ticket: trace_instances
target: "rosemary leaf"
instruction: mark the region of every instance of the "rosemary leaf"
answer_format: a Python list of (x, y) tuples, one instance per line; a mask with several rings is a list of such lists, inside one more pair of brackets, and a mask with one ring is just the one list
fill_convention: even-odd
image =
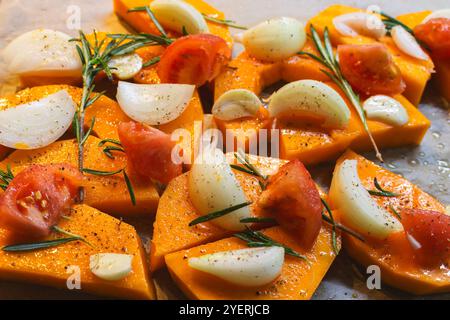
[(377, 190), (366, 190), (370, 193), (369, 194), (376, 196), (389, 197), (395, 197), (400, 196), (400, 194), (389, 191), (382, 188), (379, 183), (376, 177), (374, 179), (374, 186), (375, 186)]
[(167, 34), (164, 29), (154, 15), (149, 6), (142, 6), (140, 7), (135, 7), (128, 10), (128, 12), (146, 11), (148, 15), (158, 30), (161, 34), (162, 35), (167, 38), (168, 37)]
[(257, 217), (252, 217), (248, 218), (244, 218), (239, 221), (242, 223), (276, 223), (276, 221), (274, 218), (266, 217), (261, 218)]
[(98, 145), (100, 147), (109, 142), (110, 143), (112, 143), (119, 146), (123, 146), (122, 145), (120, 141), (115, 139), (107, 138), (108, 139), (104, 139), (99, 142)]
[(400, 221), (402, 218), (399, 212), (391, 205), (389, 205), (390, 210), (397, 216)]
[(211, 22), (228, 26), (234, 28), (243, 30), (247, 30), (248, 28), (244, 26), (236, 24), (236, 22), (232, 20), (227, 20), (213, 17), (209, 15), (202, 13), (202, 14), (205, 19), (206, 20)]
[(189, 226), (192, 226), (221, 217), (232, 212), (249, 205), (253, 203), (251, 202), (245, 202), (240, 204), (232, 206), (228, 208), (210, 213), (202, 216), (195, 219), (189, 223)]
[[(337, 245), (337, 244), (336, 223), (333, 216), (332, 211), (329, 206), (327, 202), (322, 198), (321, 197), (321, 201), (325, 208), (328, 214), (332, 227), (332, 243), (333, 249), (336, 255), (338, 254), (340, 250)], [(324, 216), (324, 215), (322, 212), (322, 216)]]
[(74, 234), (63, 229), (55, 225), (56, 226), (52, 226), (51, 229), (56, 232), (60, 233), (69, 237), (76, 238), (92, 247), (93, 247), (85, 238), (79, 235)]
[(30, 251), (44, 249), (61, 245), (70, 242), (77, 241), (81, 241), (83, 240), (79, 237), (67, 237), (69, 238), (64, 238), (52, 240), (38, 242), (32, 243), (25, 243), (13, 245), (4, 246), (1, 250), (8, 252), (17, 252)]
[(231, 164), (230, 167), (234, 169), (239, 171), (244, 172), (251, 175), (255, 175), (254, 172), (251, 171), (247, 169), (246, 168), (239, 165)]
[(83, 168), (83, 172), (86, 173), (94, 175), (103, 176), (109, 176), (117, 174), (122, 172), (125, 169), (121, 169), (114, 171), (103, 171), (92, 169), (87, 168)]
[(136, 199), (133, 187), (131, 181), (128, 176), (125, 170), (123, 170), (123, 173), (124, 179), (126, 183), (128, 192), (129, 192), (130, 198), (133, 205), (134, 207), (136, 204)]
[(155, 65), (157, 63), (160, 61), (160, 57), (158, 56), (157, 56), (146, 62), (142, 65), (143, 68)]
[(94, 116), (91, 121), (90, 127), (89, 128), (82, 139), (83, 140), (79, 143), (82, 145), (84, 145), (92, 132), (93, 128), (95, 124), (96, 117)]

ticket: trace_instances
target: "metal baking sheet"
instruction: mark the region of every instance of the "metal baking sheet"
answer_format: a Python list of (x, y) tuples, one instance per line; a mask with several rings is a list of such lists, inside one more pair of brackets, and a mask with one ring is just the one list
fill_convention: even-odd
[[(419, 108), (433, 123), (420, 146), (384, 150), (385, 166), (390, 170), (402, 175), (420, 186), (445, 204), (450, 204), (449, 186), (450, 170), (450, 119), (448, 105), (432, 88), (428, 88)], [(9, 40), (22, 33), (37, 28), (51, 28), (75, 35), (77, 30), (67, 28), (73, 26), (70, 16), (77, 10), (81, 11), (81, 27), (85, 32), (94, 29), (103, 31), (118, 32), (126, 31), (113, 13), (112, 0), (72, 0), (68, 1), (52, 0), (0, 0), (0, 51)], [(416, 297), (382, 285), (382, 290), (368, 290), (366, 284), (366, 276), (363, 270), (353, 263), (345, 254), (341, 253), (320, 285), (313, 298), (320, 299), (450, 299), (450, 294), (421, 297)], [(326, 0), (208, 0), (208, 2), (226, 13), (227, 17), (245, 25), (251, 25), (267, 18), (279, 16), (291, 16), (304, 21), (326, 7), (337, 2)], [(6, 282), (0, 282), (0, 299), (31, 299), (35, 298), (66, 299), (95, 298), (78, 292), (63, 291), (31, 285)], [(375, 4), (392, 15), (423, 10), (431, 10), (448, 7), (448, 0), (423, 0), (409, 1), (393, 0), (369, 1), (365, 0), (357, 1), (342, 0), (338, 3), (364, 8)], [(184, 297), (170, 279), (167, 271), (163, 270), (153, 275), (159, 299), (179, 299)], [(333, 165), (326, 164), (312, 168), (313, 177), (322, 185), (328, 188)], [(8, 76), (0, 60), (0, 95), (16, 90), (16, 80)], [(137, 226), (147, 248), (151, 230), (152, 221), (135, 220), (130, 222)], [(374, 160), (374, 153), (365, 153), (367, 157)], [(237, 45), (236, 52), (241, 49)]]

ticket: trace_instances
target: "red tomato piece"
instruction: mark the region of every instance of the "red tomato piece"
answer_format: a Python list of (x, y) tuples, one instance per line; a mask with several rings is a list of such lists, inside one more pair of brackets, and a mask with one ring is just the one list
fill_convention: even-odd
[(223, 39), (217, 36), (209, 34), (197, 34), (182, 37), (173, 42), (164, 52), (157, 67), (157, 73), (162, 83), (178, 83), (200, 85), (212, 80), (216, 77), (231, 58), (231, 50)]
[(384, 94), (389, 95), (398, 94), (404, 91), (405, 85), (399, 69), (394, 62), (391, 55), (386, 47), (382, 44), (370, 44), (366, 45), (339, 45), (337, 49), (341, 71), (346, 79), (355, 90), (368, 96), (378, 94)]
[(434, 57), (441, 59), (450, 59), (450, 19), (446, 18), (436, 18), (428, 21), (415, 27), (414, 30), (415, 37), (427, 45)]
[(416, 249), (419, 262), (423, 264), (435, 266), (444, 263), (448, 263), (450, 256), (450, 216), (443, 213), (429, 210), (411, 209), (404, 209), (401, 214), (401, 221), (405, 229), (405, 232), (414, 238), (419, 243), (421, 247)]
[(312, 247), (320, 231), (322, 222), (322, 205), (319, 192), (313, 180), (304, 165), (298, 160), (294, 160), (282, 166), (276, 174), (270, 177), (266, 188), (262, 193), (258, 203), (264, 209), (273, 213), (278, 223), (283, 227), (297, 234), (301, 244), (308, 249)]
[(52, 226), (56, 224), (61, 216), (69, 210), (77, 195), (77, 191), (82, 183), (82, 175), (74, 166), (67, 164), (60, 164), (56, 165), (33, 165), (25, 169), (15, 176), (3, 194), (0, 195), (0, 226), (12, 232), (12, 233), (33, 238), (44, 237), (50, 234)]
[(182, 173), (182, 164), (175, 163), (172, 158), (172, 153), (176, 144), (169, 135), (159, 130), (146, 125), (131, 121), (120, 123), (118, 129), (120, 140), (123, 146), (128, 159), (131, 163), (134, 170), (141, 176), (157, 180), (165, 184)]

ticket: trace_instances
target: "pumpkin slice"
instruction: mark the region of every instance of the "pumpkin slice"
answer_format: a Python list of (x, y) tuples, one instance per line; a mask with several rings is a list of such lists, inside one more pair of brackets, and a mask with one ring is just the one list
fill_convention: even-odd
[[(0, 249), (0, 278), (4, 280), (26, 282), (59, 288), (67, 289), (68, 278), (79, 268), (82, 292), (119, 298), (140, 299), (155, 299), (153, 285), (148, 276), (145, 255), (140, 239), (133, 227), (123, 222), (86, 205), (78, 205), (73, 207), (68, 219), (62, 219), (58, 225), (60, 228), (83, 237), (90, 243), (92, 247), (80, 241), (76, 241), (49, 248), (36, 251), (20, 252), (7, 252)], [(110, 281), (102, 280), (94, 275), (89, 269), (90, 255), (99, 253), (116, 253), (132, 255), (132, 272), (123, 279), (116, 281)], [(12, 239), (11, 235), (5, 229), (0, 229), (0, 246), (23, 242), (25, 240)]]
[(188, 266), (188, 258), (196, 257), (217, 252), (247, 248), (246, 243), (236, 238), (229, 238), (190, 249), (168, 254), (165, 259), (169, 271), (173, 279), (184, 293), (191, 299), (208, 300), (229, 300), (233, 299), (246, 300), (303, 300), (310, 299), (336, 256), (331, 245), (331, 232), (329, 226), (324, 226), (321, 231), (312, 249), (307, 252), (298, 245), (294, 237), (279, 227), (274, 227), (263, 231), (263, 233), (278, 242), (284, 244), (302, 254), (306, 256), (311, 265), (301, 259), (286, 255), (280, 276), (273, 282), (266, 285), (253, 287), (244, 287), (229, 283), (219, 278), (192, 268)]
[[(450, 274), (448, 268), (443, 267), (435, 270), (428, 270), (410, 262), (407, 252), (412, 250), (405, 239), (404, 233), (394, 235), (383, 241), (372, 241), (362, 242), (355, 238), (344, 234), (344, 247), (353, 258), (364, 266), (377, 265), (381, 268), (382, 281), (394, 287), (416, 294), (426, 294), (442, 292), (448, 292), (450, 288)], [(358, 160), (358, 174), (362, 183), (366, 189), (374, 189), (374, 178), (376, 177), (382, 188), (402, 195), (395, 197), (373, 197), (381, 207), (390, 212), (392, 207), (399, 212), (404, 209), (419, 209), (430, 210), (445, 213), (445, 207), (434, 198), (423, 191), (417, 186), (400, 176), (395, 174), (352, 152), (348, 151), (338, 159), (337, 164), (349, 159)], [(340, 215), (333, 202), (329, 201), (334, 214)]]
[[(137, 31), (140, 32), (155, 34), (159, 34), (158, 30), (146, 12), (128, 12), (128, 10), (137, 7), (148, 6), (153, 0), (114, 0), (114, 10), (119, 17), (121, 18)], [(220, 19), (224, 19), (225, 18), (224, 14), (202, 0), (186, 0), (184, 1), (191, 5), (201, 13)], [(207, 21), (206, 21), (210, 33), (218, 36), (224, 39), (231, 48), (233, 41), (227, 26)]]
[[(153, 238), (151, 242), (150, 259), (151, 270), (152, 272), (164, 266), (164, 256), (169, 253), (193, 247), (209, 242), (218, 240), (231, 235), (234, 231), (228, 231), (221, 228), (211, 222), (206, 222), (190, 227), (189, 223), (199, 216), (196, 211), (189, 197), (188, 186), (188, 172), (170, 181), (162, 196), (159, 204), (154, 224)], [(246, 196), (249, 201), (255, 202), (258, 198), (261, 192), (261, 188), (256, 177), (252, 175), (236, 170), (233, 170), (239, 183), (242, 187)], [(271, 174), (277, 171), (280, 165), (287, 162), (283, 160), (261, 157), (250, 157), (253, 164), (265, 174)], [(251, 204), (250, 208), (252, 216), (260, 217), (264, 217), (268, 214), (262, 212), (255, 206)], [(232, 154), (226, 156), (231, 164), (234, 160)]]
[[(145, 216), (152, 215), (156, 210), (159, 200), (159, 196), (155, 187), (151, 182), (138, 179), (134, 173), (127, 169), (133, 186), (136, 198), (136, 206), (133, 206), (124, 178), (123, 174), (118, 174), (111, 176), (102, 176), (85, 174), (85, 203), (100, 210), (116, 216)], [(65, 140), (63, 141), (58, 141), (44, 148), (33, 150), (17, 150), (0, 163), (0, 168), (4, 170), (9, 164), (14, 174), (18, 172), (31, 164), (46, 164), (69, 163), (77, 166), (78, 160), (77, 156), (78, 146), (75, 140)], [(106, 156), (103, 151), (104, 146), (100, 148), (98, 145), (101, 140), (90, 135), (85, 145), (84, 158), (84, 164), (85, 168), (93, 169), (103, 171), (115, 171), (126, 167), (127, 161), (124, 153), (120, 152), (112, 152), (116, 159), (111, 159)]]
[[(420, 101), (427, 82), (430, 78), (434, 66), (432, 60), (422, 60), (411, 57), (399, 50), (393, 41), (390, 37), (385, 36), (380, 39), (380, 42), (385, 44), (388, 48), (393, 57), (394, 61), (399, 68), (406, 84), (406, 88), (403, 94), (410, 101), (417, 106)], [(313, 24), (317, 31), (322, 35), (325, 27), (328, 27), (331, 41), (333, 45), (346, 44), (366, 44), (376, 42), (375, 39), (363, 36), (350, 37), (344, 36), (337, 31), (333, 23), (335, 17), (353, 12), (359, 12), (364, 10), (343, 5), (332, 5), (321, 12), (309, 20), (309, 24)], [(306, 29), (309, 30), (309, 25)]]

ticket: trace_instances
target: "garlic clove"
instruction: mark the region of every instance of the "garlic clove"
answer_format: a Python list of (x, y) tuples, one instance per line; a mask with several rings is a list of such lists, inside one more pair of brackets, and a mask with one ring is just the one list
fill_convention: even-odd
[(366, 114), (367, 119), (379, 121), (393, 126), (401, 126), (406, 124), (409, 120), (409, 116), (406, 110), (400, 102), (393, 98), (388, 96), (382, 95), (376, 95), (367, 99), (363, 104), (363, 108)]
[(33, 149), (45, 147), (58, 139), (65, 133), (72, 123), (76, 108), (76, 106), (72, 98), (66, 90), (62, 90), (38, 100), (33, 101), (0, 111), (0, 144), (11, 148), (20, 149)]
[(243, 43), (247, 52), (252, 56), (259, 60), (273, 62), (283, 60), (292, 56), (302, 49), (306, 41), (306, 36), (305, 27), (303, 23), (295, 19), (286, 17), (281, 17), (268, 20), (261, 23), (245, 31), (242, 38)]
[(338, 128), (343, 128), (347, 126), (350, 119), (350, 110), (340, 95), (331, 87), (319, 81), (311, 80), (299, 80), (286, 85), (272, 95), (268, 107), (269, 113), (271, 117), (301, 118), (303, 115), (320, 119), (323, 127)]
[[(189, 173), (188, 188), (190, 198), (199, 215), (204, 215), (231, 207), (248, 201), (241, 186), (227, 161), (225, 156), (221, 150), (213, 147), (214, 148), (203, 148), (195, 160)], [(237, 231), (245, 230), (245, 226), (240, 220), (251, 216), (249, 206), (246, 206), (221, 217), (210, 221), (226, 230)]]
[(114, 57), (108, 62), (108, 66), (111, 70), (111, 73), (117, 76), (117, 78), (121, 80), (125, 80), (133, 78), (142, 68), (143, 62), (141, 57), (137, 53), (128, 54)]
[(90, 271), (96, 276), (101, 279), (111, 281), (116, 281), (120, 280), (124, 278), (132, 272), (132, 261), (133, 257), (132, 255), (111, 253), (101, 253), (99, 254), (95, 254), (90, 256), (90, 264), (89, 262)]
[(194, 92), (195, 86), (184, 84), (137, 84), (121, 81), (119, 80), (116, 98), (122, 110), (131, 118), (136, 121), (144, 123), (148, 125), (161, 125), (173, 121), (181, 115), (189, 104)]
[(404, 53), (408, 55), (417, 59), (424, 60), (428, 60), (429, 58), (428, 56), (421, 47), (413, 36), (401, 26), (396, 26), (391, 29), (391, 36), (394, 42), (399, 49)]
[(358, 175), (357, 168), (357, 160), (344, 160), (341, 164), (337, 165), (333, 174), (329, 195), (330, 200), (342, 216), (343, 223), (359, 233), (380, 239), (384, 239), (393, 233), (403, 231), (403, 226), (398, 220), (385, 210), (379, 206), (364, 187)]
[(188, 34), (192, 34), (205, 33), (209, 32), (207, 24), (201, 13), (191, 5), (182, 0), (155, 0), (150, 3), (150, 8), (153, 12), (155, 16), (161, 24), (164, 27), (182, 34), (184, 27)]
[(351, 13), (345, 14), (335, 17), (333, 20), (333, 24), (338, 32), (345, 36), (354, 37), (358, 35), (368, 36), (373, 38), (378, 39), (386, 35), (386, 30), (385, 26), (380, 17), (376, 15), (364, 12), (355, 12)]
[(215, 253), (189, 259), (188, 263), (191, 268), (211, 274), (231, 283), (245, 287), (261, 286), (272, 282), (280, 275), (284, 261), (284, 248), (276, 246), (271, 247), (253, 248), (227, 251)]
[(212, 108), (212, 114), (218, 119), (227, 121), (245, 117), (251, 117), (256, 115), (262, 103), (258, 97), (254, 93), (249, 90), (245, 89), (233, 89), (226, 92), (219, 97), (214, 104)]

